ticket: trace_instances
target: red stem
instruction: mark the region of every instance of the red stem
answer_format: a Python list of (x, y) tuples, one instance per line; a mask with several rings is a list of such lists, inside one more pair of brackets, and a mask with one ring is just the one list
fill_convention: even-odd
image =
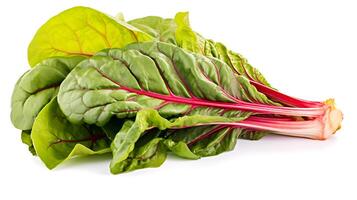
[(280, 102), (290, 106), (297, 107), (304, 107), (308, 108), (315, 107), (320, 107), (324, 105), (320, 102), (304, 100), (289, 96), (271, 88), (255, 81), (251, 80), (250, 79), (250, 83), (256, 87), (258, 91), (263, 93), (267, 96)]
[[(169, 93), (168, 95), (144, 90), (140, 90), (123, 86), (109, 77), (100, 70), (96, 69), (102, 76), (111, 81), (119, 86), (118, 90), (123, 90), (140, 95), (143, 95), (163, 100), (168, 102), (179, 103), (196, 106), (202, 106), (213, 107), (232, 110), (238, 110), (254, 112), (260, 114), (272, 114), (290, 116), (317, 117), (322, 115), (325, 113), (326, 107), (322, 102), (320, 106), (308, 107), (293, 107), (273, 106), (264, 104), (256, 103), (251, 103), (236, 99), (234, 103), (227, 102), (223, 102), (211, 101), (203, 99), (198, 98), (193, 95), (189, 98), (173, 95), (175, 94)], [(270, 89), (269, 91), (275, 91)]]
[(321, 115), (326, 111), (324, 106), (319, 107), (303, 108), (299, 108), (278, 106), (274, 106), (262, 104), (243, 102), (245, 101), (240, 101), (236, 103), (222, 102), (210, 101), (202, 99), (196, 98), (187, 98), (173, 95), (173, 94), (166, 95), (144, 90), (139, 90), (122, 86), (121, 85), (119, 89), (121, 89), (130, 92), (155, 98), (170, 102), (177, 103), (181, 103), (190, 105), (201, 106), (214, 107), (233, 110), (238, 110), (249, 111), (262, 114), (274, 114), (290, 116), (295, 116), (316, 117)]

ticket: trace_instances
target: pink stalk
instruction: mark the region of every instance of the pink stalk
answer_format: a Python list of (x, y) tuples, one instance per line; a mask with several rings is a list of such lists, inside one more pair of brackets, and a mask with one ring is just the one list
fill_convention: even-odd
[(271, 88), (260, 83), (250, 80), (250, 83), (256, 87), (258, 91), (262, 92), (263, 93), (267, 96), (272, 98), (273, 99), (283, 103), (290, 106), (297, 107), (319, 107), (323, 106), (323, 103), (314, 101), (311, 101), (300, 99), (293, 97), (289, 96)]
[(186, 104), (192, 107), (204, 106), (207, 107), (214, 107), (229, 110), (238, 110), (254, 112), (256, 114), (263, 114), (267, 116), (261, 117), (252, 116), (245, 120), (237, 122), (217, 123), (212, 123), (216, 125), (228, 125), (228, 126), (245, 128), (255, 130), (264, 130), (273, 132), (277, 134), (323, 140), (327, 138), (338, 130), (342, 121), (343, 116), (341, 111), (336, 108), (333, 99), (330, 99), (324, 102), (309, 101), (296, 98), (283, 94), (278, 91), (250, 79), (250, 81), (258, 90), (267, 96), (287, 106), (275, 106), (258, 103), (252, 103), (243, 101), (229, 95), (226, 96), (230, 98), (235, 102), (222, 102), (214, 101), (198, 98), (191, 94), (191, 97), (185, 97), (177, 96), (171, 92), (168, 94), (163, 94), (145, 90), (126, 87), (111, 79), (99, 70), (97, 71), (103, 75), (103, 76), (120, 86), (116, 89), (122, 90), (163, 100), (168, 103), (173, 103)]
[(334, 106), (333, 100), (329, 100), (325, 102), (328, 107), (323, 115), (311, 119), (305, 120), (292, 120), (288, 118), (281, 118), (260, 117), (252, 116), (242, 121), (237, 122), (233, 122), (213, 123), (219, 125), (223, 125), (240, 128), (244, 128), (252, 130), (260, 130), (269, 131), (277, 134), (289, 136), (300, 137), (313, 139), (324, 140), (333, 134), (340, 128), (343, 117), (342, 112)]
[(326, 105), (322, 104), (319, 108), (318, 106), (312, 107), (292, 107), (274, 106), (263, 104), (245, 102), (237, 99), (236, 103), (222, 102), (211, 101), (194, 97), (189, 98), (178, 96), (171, 94), (167, 95), (149, 91), (130, 88), (121, 85), (119, 89), (124, 90), (130, 92), (155, 98), (174, 103), (179, 103), (186, 104), (194, 106), (200, 106), (215, 107), (224, 109), (249, 111), (262, 114), (273, 114), (291, 116), (295, 116), (302, 117), (300, 116), (309, 117), (314, 117), (322, 115), (326, 109)]
[[(316, 102), (303, 100), (291, 97), (265, 86), (259, 85), (257, 89), (282, 103), (293, 106), (302, 106), (298, 107), (274, 106), (256, 103), (250, 103), (239, 100), (236, 100), (236, 103), (218, 102), (195, 98), (187, 98), (173, 95), (173, 94), (166, 95), (144, 90), (138, 90), (121, 86), (119, 89), (121, 89), (141, 95), (145, 95), (155, 98), (161, 99), (167, 102), (180, 103), (187, 104), (195, 107), (200, 106), (214, 107), (232, 110), (237, 110), (250, 111), (261, 114), (274, 115), (281, 115), (286, 116), (285, 118), (271, 117), (250, 117), (247, 119), (239, 122), (229, 123), (214, 123), (217, 124), (226, 125), (256, 130), (264, 130), (283, 135), (323, 140), (326, 139), (333, 134), (339, 129), (343, 117), (342, 112), (335, 107), (334, 100), (330, 99), (324, 102)], [(309, 117), (309, 119), (294, 120), (290, 117)]]

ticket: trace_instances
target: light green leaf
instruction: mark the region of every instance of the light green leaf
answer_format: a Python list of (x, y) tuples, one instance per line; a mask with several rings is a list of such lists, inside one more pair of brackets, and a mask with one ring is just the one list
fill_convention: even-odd
[(55, 56), (71, 56), (76, 55), (87, 56), (91, 56), (98, 51), (107, 48), (119, 48), (131, 43), (152, 40), (151, 36), (128, 24), (123, 21), (116, 20), (96, 10), (86, 7), (74, 7), (60, 13), (49, 20), (39, 29), (29, 45), (28, 52), (28, 58), (30, 66), (33, 66), (44, 59)]
[(265, 85), (270, 86), (265, 77), (261, 74), (259, 70), (251, 66), (243, 56), (227, 48), (221, 43), (205, 38), (198, 33), (192, 30), (190, 25), (188, 12), (178, 12), (174, 19), (168, 18), (167, 20), (160, 17), (152, 16), (132, 20), (128, 22), (134, 26), (146, 32), (161, 41), (171, 43), (190, 51), (204, 55), (220, 59), (230, 66), (234, 70), (236, 74), (241, 75)]
[(49, 169), (52, 169), (64, 161), (73, 157), (107, 153), (110, 152), (109, 141), (104, 133), (102, 133), (100, 128), (92, 127), (89, 128), (84, 125), (75, 125), (66, 120), (65, 116), (62, 113), (58, 106), (56, 97), (43, 108), (36, 119), (33, 126), (31, 136), (36, 152), (40, 158)]
[(37, 115), (41, 110), (51, 99), (57, 95), (59, 86), (71, 70), (80, 62), (85, 58), (81, 57), (75, 57), (67, 58), (58, 57), (47, 59), (36, 65), (36, 67), (26, 72), (17, 82), (12, 95), (11, 104), (11, 119), (14, 126), (19, 129), (24, 130), (29, 130), (32, 128), (33, 122)]
[(154, 16), (147, 16), (149, 17), (140, 18), (129, 21), (127, 22), (130, 24), (149, 34), (153, 37), (159, 41), (170, 43), (177, 45), (175, 36), (176, 28), (177, 28), (176, 23), (174, 23), (172, 19), (164, 19), (160, 17)]
[(178, 46), (187, 50), (197, 53), (204, 54), (204, 39), (192, 30), (190, 26), (188, 12), (181, 12), (177, 13), (173, 21), (177, 24), (177, 28), (175, 34)]
[[(199, 159), (200, 157), (192, 152), (186, 143), (181, 141), (177, 142), (174, 141), (170, 139), (166, 139), (164, 142), (165, 145), (171, 152), (180, 157), (188, 159)], [(190, 132), (186, 132), (186, 134), (190, 134)]]
[(67, 77), (61, 85), (58, 97), (59, 105), (64, 113), (72, 123), (85, 123), (103, 126), (114, 116), (121, 118), (134, 117), (139, 110), (147, 108), (157, 109), (164, 117), (171, 117), (183, 115), (202, 107), (217, 108), (216, 112), (208, 112), (208, 115), (220, 116), (223, 111), (239, 110), (236, 106), (242, 101), (276, 105), (275, 103), (256, 90), (245, 77), (235, 75), (229, 66), (218, 60), (191, 53), (171, 44), (156, 42), (129, 45), (125, 50), (115, 49), (104, 51), (95, 56), (80, 63)]

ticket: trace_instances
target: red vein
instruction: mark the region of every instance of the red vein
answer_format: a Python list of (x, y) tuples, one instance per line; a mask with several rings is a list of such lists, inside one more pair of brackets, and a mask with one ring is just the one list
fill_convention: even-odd
[(172, 94), (166, 95), (149, 91), (143, 90), (139, 90), (127, 87), (120, 84), (109, 77), (101, 71), (99, 69), (95, 68), (102, 76), (119, 86), (119, 88), (113, 88), (115, 89), (119, 89), (134, 93), (139, 95), (143, 95), (154, 98), (159, 99), (166, 101), (175, 103), (179, 103), (191, 105), (211, 107), (215, 107), (224, 109), (237, 110), (250, 111), (262, 114), (276, 114), (294, 116), (301, 116), (314, 117), (322, 115), (325, 111), (325, 107), (307, 108), (302, 108), (286, 107), (266, 105), (264, 104), (250, 103), (239, 100), (237, 103), (223, 102), (211, 101), (203, 99), (195, 98), (189, 98), (178, 96)]
[(274, 99), (283, 103), (291, 106), (302, 107), (321, 107), (323, 104), (319, 102), (311, 101), (304, 100), (289, 96), (262, 84), (257, 82), (253, 80), (250, 80), (250, 83), (254, 86), (255, 86), (257, 90)]
[[(230, 99), (234, 101), (235, 102), (239, 101), (240, 100), (235, 97), (227, 93), (222, 86), (223, 85), (217, 84), (217, 86), (219, 86), (221, 92)], [(198, 66), (199, 70), (200, 68), (201, 73), (207, 80), (208, 81), (215, 84), (211, 78), (204, 72), (200, 63), (198, 63), (199, 68)]]
[(199, 141), (200, 141), (209, 137), (220, 130), (227, 127), (228, 126), (222, 125), (218, 125), (218, 126), (212, 129), (205, 133), (204, 133), (198, 137), (191, 141), (186, 145), (191, 146)]
[(173, 94), (173, 93), (170, 87), (169, 88), (169, 84), (160, 67), (159, 66), (159, 65), (156, 60), (157, 59), (152, 58), (151, 56), (140, 50), (138, 50), (139, 52), (145, 56), (146, 56), (152, 60), (154, 62), (155, 66), (157, 69), (159, 73), (162, 78), (162, 79), (165, 84), (166, 89), (168, 90), (169, 94)]
[(80, 139), (71, 140), (61, 139), (60, 138), (55, 142), (51, 143), (48, 147), (49, 148), (54, 145), (58, 144), (67, 143), (78, 143), (87, 141), (91, 141), (93, 145), (93, 143), (97, 142), (96, 141), (105, 137), (105, 135), (103, 134), (93, 134), (86, 138)]
[(165, 54), (165, 53), (160, 50), (159, 46), (157, 46), (158, 51), (164, 55), (168, 58), (169, 58), (170, 61), (173, 67), (173, 68), (178, 76), (180, 80), (184, 85), (190, 95), (191, 98), (196, 98), (193, 93), (191, 89), (188, 85), (188, 84), (184, 78), (183, 78), (181, 74), (178, 70), (176, 64), (172, 61), (174, 60), (172, 56), (170, 59), (170, 57)]

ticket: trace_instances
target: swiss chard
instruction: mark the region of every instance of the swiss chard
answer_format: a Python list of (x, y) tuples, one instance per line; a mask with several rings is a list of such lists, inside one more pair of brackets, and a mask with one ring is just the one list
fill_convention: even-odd
[[(308, 108), (302, 107), (284, 107), (268, 99), (264, 94), (259, 92), (244, 76), (236, 76), (231, 68), (221, 61), (185, 51), (178, 47), (166, 43), (153, 42), (129, 45), (124, 49), (113, 49), (100, 52), (95, 56), (80, 63), (67, 77), (61, 85), (58, 97), (60, 107), (69, 120), (73, 123), (95, 124), (101, 126), (105, 124), (114, 116), (118, 118), (125, 118), (137, 115), (135, 123), (129, 128), (123, 128), (115, 137), (112, 144), (113, 158), (111, 168), (113, 173), (123, 172), (122, 164), (135, 148), (136, 141), (148, 130), (155, 126), (161, 130), (168, 129), (184, 129), (188, 134), (181, 134), (184, 138), (175, 141), (185, 143), (193, 154), (199, 157), (213, 155), (232, 149), (239, 133), (253, 131), (269, 131), (280, 134), (318, 139), (324, 139), (337, 130), (342, 117), (339, 111), (334, 108), (332, 102)], [(312, 119), (294, 121), (294, 117), (307, 117)], [(168, 138), (175, 142), (174, 134), (169, 134)], [(159, 115), (169, 118), (175, 118), (171, 122)], [(282, 117), (274, 118), (269, 116), (278, 115)], [(150, 111), (145, 109), (153, 109), (157, 112)]]
[(157, 39), (157, 40), (174, 44), (184, 49), (200, 54), (217, 58), (223, 61), (231, 67), (238, 75), (242, 75), (254, 81), (267, 86), (270, 86), (266, 79), (259, 71), (259, 70), (251, 66), (243, 56), (226, 48), (226, 46), (221, 43), (206, 39), (198, 33), (192, 30), (190, 26), (189, 17), (187, 12), (178, 12), (173, 20), (172, 18), (165, 19), (155, 16), (151, 16), (132, 20), (128, 22), (130, 24), (145, 31)]
[(72, 57), (70, 58), (60, 57), (47, 59), (37, 64), (35, 68), (26, 72), (17, 82), (12, 95), (11, 104), (11, 119), (14, 126), (19, 129), (24, 130), (30, 130), (37, 115), (41, 110), (51, 99), (57, 95), (58, 89), (61, 83), (66, 77), (69, 72), (81, 61), (85, 58), (81, 57)]
[(186, 159), (196, 159), (232, 150), (235, 146), (238, 138), (256, 140), (269, 133), (316, 139), (325, 139), (338, 130), (342, 119), (342, 113), (336, 108), (333, 99), (322, 102), (302, 100), (284, 94), (272, 88), (260, 72), (254, 68), (240, 55), (226, 48), (223, 44), (206, 39), (191, 29), (187, 13), (178, 13), (173, 20), (152, 16), (133, 20), (126, 23), (122, 16), (112, 18), (91, 8), (76, 7), (65, 11), (52, 18), (41, 27), (30, 44), (28, 51), (29, 64), (34, 68), (25, 73), (18, 81), (13, 92), (11, 118), (14, 126), (22, 130), (21, 139), (33, 154), (38, 155), (48, 168), (52, 169), (64, 161), (73, 157), (112, 152), (113, 156), (110, 166), (111, 173), (120, 173), (148, 167), (158, 167), (164, 162), (169, 152)]

